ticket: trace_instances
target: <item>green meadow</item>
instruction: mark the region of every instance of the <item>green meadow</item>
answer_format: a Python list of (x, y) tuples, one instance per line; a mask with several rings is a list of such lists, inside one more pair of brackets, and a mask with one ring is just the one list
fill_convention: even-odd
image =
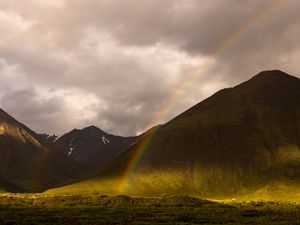
[[(203, 192), (197, 192), (202, 183), (195, 182), (184, 172), (164, 171), (150, 174), (140, 174), (130, 179), (130, 185), (112, 177), (96, 177), (62, 187), (49, 190), (40, 195), (25, 195), (7, 196), (3, 199), (10, 198), (18, 204), (25, 203), (17, 207), (11, 203), (5, 206), (7, 213), (11, 212), (19, 219), (18, 208), (33, 218), (38, 217), (36, 224), (167, 224), (265, 224), (300, 224), (300, 190), (299, 185), (285, 182), (271, 183), (254, 190), (248, 190), (242, 187), (233, 195), (222, 196), (220, 192), (216, 191), (215, 195), (208, 195)], [(201, 176), (194, 173), (194, 177)], [(46, 221), (46, 217), (51, 221)]]
[(135, 198), (121, 195), (119, 196), (94, 195), (53, 196), (40, 194), (36, 195), (24, 194), (2, 194), (0, 197), (0, 225), (9, 225), (16, 224), (21, 225), (34, 224), (41, 224), (45, 225), (56, 224), (60, 225), (67, 224), (77, 225), (78, 224), (86, 225), (97, 224), (134, 224), (138, 225), (145, 224), (182, 224), (250, 224), (300, 224), (300, 204), (291, 202), (265, 201), (239, 201), (233, 200), (221, 201), (203, 200), (196, 198), (185, 196), (171, 196), (167, 195), (157, 198)]

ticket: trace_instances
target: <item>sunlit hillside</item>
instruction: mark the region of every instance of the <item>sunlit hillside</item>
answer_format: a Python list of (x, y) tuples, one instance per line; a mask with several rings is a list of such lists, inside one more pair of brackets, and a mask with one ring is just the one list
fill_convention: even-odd
[(76, 193), (123, 194), (137, 196), (160, 196), (164, 194), (179, 194), (196, 196), (208, 198), (236, 198), (293, 199), (297, 198), (295, 191), (300, 183), (300, 138), (299, 134), (300, 120), (300, 79), (278, 71), (265, 71), (255, 76), (251, 79), (235, 87), (222, 90), (191, 108), (164, 125), (154, 128), (146, 133), (141, 140), (112, 162), (106, 170), (96, 176), (74, 184), (45, 192), (48, 193)]
[[(230, 199), (235, 199), (241, 201), (247, 201), (252, 200), (254, 201), (263, 200), (300, 201), (300, 184), (298, 184), (287, 182), (276, 182), (267, 184), (256, 189), (247, 189), (241, 186), (237, 187), (232, 194), (224, 194), (221, 189), (213, 191), (211, 190), (203, 190), (199, 189), (200, 184), (195, 180), (194, 182), (185, 175), (170, 171), (169, 173), (160, 173), (158, 172), (145, 174), (133, 177), (130, 183), (124, 184), (117, 179), (101, 178), (96, 178), (76, 183), (66, 186), (46, 191), (44, 194), (49, 195), (84, 195), (99, 194), (114, 195), (123, 194), (133, 196), (154, 197), (166, 195), (175, 195), (177, 194), (195, 196), (202, 198), (217, 199), (221, 200)], [(226, 183), (223, 183), (224, 187), (224, 190), (226, 190)]]

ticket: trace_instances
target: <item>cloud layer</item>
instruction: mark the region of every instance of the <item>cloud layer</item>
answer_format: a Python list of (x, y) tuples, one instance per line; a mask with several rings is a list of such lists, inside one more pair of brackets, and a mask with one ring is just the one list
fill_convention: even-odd
[[(133, 135), (141, 132), (158, 122), (164, 122), (221, 88), (231, 86), (251, 77), (262, 70), (280, 69), (295, 75), (300, 74), (300, 68), (297, 61), (300, 55), (299, 35), (300, 36), (299, 12), (300, 3), (296, 0), (248, 0), (244, 1), (232, 0), (213, 0), (209, 1), (187, 0), (110, 0), (46, 0), (42, 2), (32, 0), (24, 1), (0, 0), (0, 107), (38, 132), (62, 134), (74, 128), (79, 128), (93, 124), (108, 132), (123, 135)], [(174, 108), (158, 120), (152, 120), (158, 114), (175, 91), (182, 92)], [(176, 89), (196, 71), (197, 76), (190, 85), (182, 90)]]

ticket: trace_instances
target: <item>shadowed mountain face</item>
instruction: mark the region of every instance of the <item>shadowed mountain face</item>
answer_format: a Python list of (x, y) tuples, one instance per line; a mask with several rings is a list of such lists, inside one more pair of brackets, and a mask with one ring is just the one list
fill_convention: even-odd
[[(155, 133), (138, 164), (139, 165), (127, 183), (125, 194), (156, 196), (163, 193), (178, 194), (193, 194), (203, 196), (214, 196), (227, 195), (252, 191), (274, 183), (298, 183), (300, 179), (300, 80), (280, 71), (265, 71), (255, 76), (251, 79), (235, 87), (222, 90), (183, 113), (166, 124), (156, 129)], [(146, 142), (152, 131), (148, 131), (139, 142), (123, 154), (109, 166), (106, 172), (91, 181), (100, 182), (98, 186), (105, 185), (102, 181), (108, 177), (117, 178), (128, 165), (131, 157), (142, 142)], [(90, 181), (82, 182), (72, 187), (78, 190)], [(114, 185), (111, 178), (111, 182), (107, 184), (108, 189), (99, 191), (110, 192), (108, 188)]]
[(0, 186), (4, 188), (5, 190), (13, 192), (28, 191), (32, 192), (45, 190), (50, 187), (53, 187), (64, 184), (79, 178), (84, 173), (81, 169), (51, 147), (47, 140), (42, 139), (42, 137), (14, 119), (5, 112), (0, 109)]
[[(153, 139), (149, 148), (142, 159), (143, 165), (163, 167), (168, 166), (176, 167), (182, 165), (190, 165), (200, 161), (201, 165), (208, 166), (215, 164), (222, 166), (235, 166), (249, 170), (253, 165), (255, 170), (259, 168), (266, 170), (270, 169), (271, 165), (271, 161), (275, 159), (280, 148), (289, 146), (298, 149), (300, 140), (300, 80), (279, 71), (268, 71), (259, 74), (250, 80), (233, 88), (225, 89), (218, 92), (209, 98), (193, 107), (161, 127)], [(159, 158), (154, 156), (160, 154)]]
[(81, 130), (75, 129), (59, 138), (55, 143), (62, 152), (66, 156), (80, 164), (84, 168), (88, 170), (93, 171), (99, 170), (103, 168), (109, 164), (130, 146), (134, 144), (138, 139), (138, 137), (122, 137), (109, 134), (105, 132), (94, 126), (90, 126), (85, 128)]

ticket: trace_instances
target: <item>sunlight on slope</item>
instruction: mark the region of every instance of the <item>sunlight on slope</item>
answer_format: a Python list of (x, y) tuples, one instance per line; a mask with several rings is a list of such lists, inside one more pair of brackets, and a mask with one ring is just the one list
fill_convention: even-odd
[[(45, 192), (45, 194), (110, 194), (108, 195), (123, 194), (133, 196), (155, 197), (167, 194), (175, 195), (179, 194), (206, 197), (210, 195), (208, 190), (210, 189), (215, 191), (214, 196), (224, 196), (221, 190), (216, 191), (213, 187), (209, 188), (209, 185), (216, 185), (216, 182), (220, 182), (219, 178), (210, 184), (202, 184), (201, 174), (198, 170), (194, 171), (188, 170), (170, 170), (160, 170), (139, 172), (137, 175), (133, 175), (127, 184), (122, 190), (118, 189), (120, 181), (118, 178), (102, 178), (86, 180), (63, 187), (52, 189)], [(222, 175), (217, 168), (214, 176)], [(229, 192), (228, 187), (226, 187), (226, 182), (221, 182), (225, 185), (224, 191)], [(218, 186), (222, 186), (220, 183)]]
[(128, 184), (121, 191), (116, 189), (118, 187), (120, 180), (117, 178), (105, 178), (86, 180), (81, 182), (58, 188), (49, 190), (44, 193), (48, 194), (79, 194), (86, 193), (109, 194), (124, 194), (134, 196), (160, 196), (163, 194), (190, 194), (194, 193), (198, 186), (197, 184), (192, 181), (186, 172), (178, 171), (171, 171), (155, 171), (140, 173), (137, 175), (132, 177)]
[[(121, 180), (118, 176), (104, 177), (96, 177), (62, 187), (49, 190), (44, 194), (61, 194), (65, 195), (90, 194), (113, 195), (123, 194), (133, 196), (158, 197), (165, 194), (172, 195), (184, 195), (197, 196), (201, 198), (228, 199), (233, 198), (243, 200), (279, 200), (300, 201), (300, 181), (292, 178), (297, 176), (298, 167), (300, 159), (300, 150), (296, 147), (291, 145), (282, 147), (278, 149), (278, 153), (273, 162), (274, 170), (269, 175), (257, 173), (251, 173), (253, 169), (245, 170), (241, 169), (238, 165), (234, 167), (226, 167), (212, 166), (204, 168), (197, 164), (189, 168), (159, 169), (144, 169), (136, 172), (125, 184), (120, 187)], [(280, 169), (284, 166), (284, 170)]]
[(34, 145), (38, 147), (38, 148), (42, 148), (42, 147), (39, 141), (32, 136), (32, 134), (28, 133), (28, 131), (22, 128), (18, 127), (8, 124), (0, 124), (0, 135), (7, 135), (14, 138), (17, 141), (22, 143), (26, 143), (29, 142)]
[(123, 191), (124, 194), (140, 196), (160, 196), (163, 194), (184, 194), (182, 195), (191, 194), (195, 194), (198, 186), (196, 181), (201, 179), (191, 179), (190, 175), (188, 171), (183, 171), (169, 170), (167, 171), (152, 171), (141, 173), (137, 175), (133, 176)]
[(118, 182), (117, 181), (116, 179), (105, 179), (103, 178), (99, 179), (93, 179), (79, 182), (62, 187), (51, 189), (43, 193), (47, 194), (62, 195), (60, 194), (66, 195), (70, 195), (91, 194), (112, 195), (113, 195), (117, 194), (114, 188)]
[(115, 195), (122, 194), (131, 196), (158, 197), (164, 195), (185, 195), (196, 196), (201, 198), (218, 199), (235, 199), (239, 201), (279, 200), (288, 201), (300, 201), (300, 185), (286, 181), (272, 182), (263, 186), (263, 185), (255, 189), (248, 189), (240, 185), (235, 188), (234, 192), (228, 193), (229, 188), (225, 181), (223, 184), (224, 193), (221, 193), (219, 189), (211, 191), (207, 189), (209, 186), (201, 184), (199, 175), (195, 175), (193, 180), (190, 176), (187, 172), (169, 171), (161, 171), (140, 173), (131, 179), (127, 187), (121, 192), (115, 191), (120, 181), (116, 178), (102, 178), (86, 180), (63, 187), (48, 190), (43, 194), (50, 195), (88, 195), (92, 194), (105, 195)]
[(257, 190), (252, 193), (247, 194), (238, 196), (235, 196), (235, 199), (239, 201), (261, 201), (259, 200), (268, 201), (285, 201), (300, 202), (300, 184), (282, 183), (272, 183), (262, 188)]

